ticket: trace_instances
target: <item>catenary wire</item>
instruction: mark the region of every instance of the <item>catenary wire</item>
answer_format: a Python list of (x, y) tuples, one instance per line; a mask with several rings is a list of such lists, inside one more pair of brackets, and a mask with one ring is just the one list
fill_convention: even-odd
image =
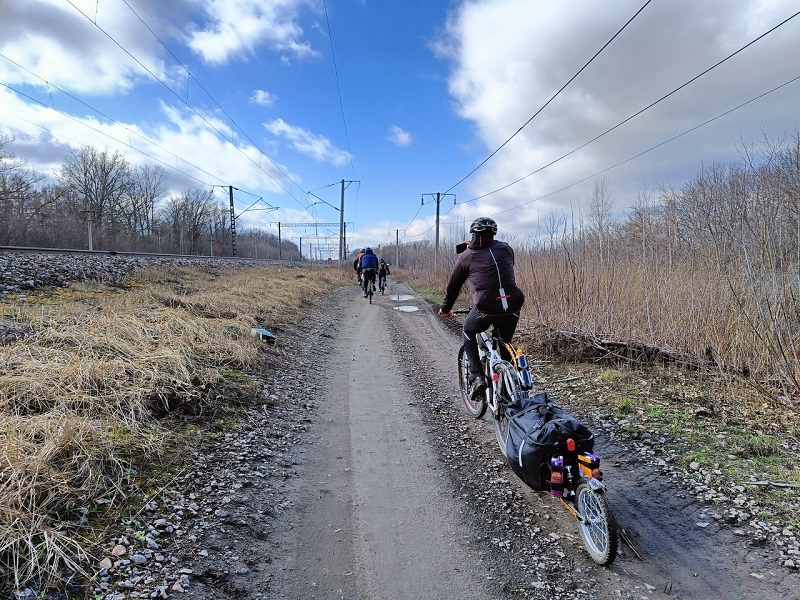
[[(157, 157), (133, 146), (131, 142), (126, 142), (115, 137), (106, 132), (92, 126), (79, 119), (52, 106), (50, 106), (31, 96), (4, 83), (0, 83), (4, 87), (10, 90), (20, 96), (24, 97), (48, 110), (51, 110), (101, 135), (106, 137), (122, 146), (127, 147), (163, 166), (169, 171), (178, 173), (207, 187), (213, 188), (216, 184), (205, 181), (164, 161)], [(3, 111), (22, 121), (23, 121), (50, 133), (55, 137), (68, 140), (88, 148), (90, 146), (36, 123), (34, 123), (18, 115), (14, 115), (7, 111)], [(167, 152), (174, 157), (213, 179), (220, 181), (225, 181), (201, 168), (186, 161), (173, 153)], [(87, 104), (75, 98), (75, 100), (116, 123), (117, 122)], [(237, 191), (256, 197), (263, 202), (263, 198), (245, 190), (237, 189)], [(181, 184), (186, 183), (169, 177), (166, 178), (176, 183)], [(153, 142), (156, 147), (162, 148)], [(127, 130), (122, 124), (118, 124)], [(142, 138), (149, 141), (146, 137)], [(274, 209), (271, 205), (269, 208)], [(59, 89), (54, 85), (55, 89)]]
[[(340, 80), (335, 55), (333, 42), (326, 0), (323, 0), (323, 6), (324, 8), (332, 59), (337, 86), (340, 107), (341, 111), (344, 130), (348, 151), (348, 155), (354, 180), (357, 180), (353, 163), (352, 154), (348, 131)], [(357, 201), (354, 210), (354, 214), (357, 214)]]
[[(88, 145), (64, 135), (56, 135), (56, 133), (48, 128), (11, 113), (0, 108), (4, 112), (19, 120), (39, 128), (55, 136), (69, 141), (86, 148), (92, 147)], [(43, 143), (58, 149), (63, 149), (63, 147), (46, 140), (37, 138), (29, 133), (4, 124), (5, 128), (18, 133), (22, 136), (29, 139), (34, 140), (38, 143)], [(212, 184), (201, 180), (189, 174), (173, 168), (176, 171), (202, 184), (206, 187), (212, 187)], [(168, 172), (165, 172), (165, 178), (177, 184), (183, 185), (186, 181), (180, 181), (169, 176)]]
[[(66, 0), (78, 12), (95, 25), (95, 27), (107, 37), (151, 76), (195, 114), (213, 130), (224, 139), (232, 144), (242, 155), (274, 181), (291, 197), (303, 208), (307, 208), (282, 183), (238, 147), (236, 143), (220, 130), (203, 115), (182, 98), (171, 88), (105, 30), (90, 18), (70, 0)], [(264, 153), (259, 150), (260, 153), (265, 156)], [(293, 180), (293, 185), (296, 185)]]
[[(101, 135), (105, 136), (123, 146), (128, 147), (137, 152), (169, 168), (198, 182), (208, 186), (209, 184), (194, 176), (179, 169), (144, 151), (134, 147), (131, 143), (120, 140), (107, 133), (88, 124), (73, 116), (58, 109), (53, 106), (49, 106), (37, 99), (0, 81), (0, 85), (12, 91), (18, 95), (27, 98), (31, 101), (49, 110), (52, 110), (77, 123), (92, 130)], [(191, 166), (210, 177), (219, 181), (223, 180), (206, 171), (187, 162)], [(51, 133), (56, 137), (64, 137), (45, 127), (37, 124), (33, 125)], [(31, 122), (21, 117), (17, 116), (15, 117), (27, 122)], [(83, 146), (87, 145), (79, 142)]]
[[(532, 203), (561, 192), (605, 173), (642, 156), (654, 150), (672, 142), (700, 128), (724, 117), (793, 83), (800, 80), (800, 75), (787, 81), (740, 104), (686, 130), (625, 159), (581, 179), (573, 182), (556, 190), (506, 209), (493, 213), (489, 216), (494, 216), (515, 210)], [(445, 216), (453, 209), (446, 211)], [(469, 202), (479, 199), (475, 198)]]
[(652, 0), (648, 0), (596, 53), (554, 94), (516, 131), (503, 143), (464, 177), (455, 184), (445, 191), (446, 193), (451, 191), (472, 175), (491, 159), (517, 135), (537, 116), (573, 81), (609, 46), (636, 17), (649, 5)]
[(214, 103), (222, 112), (255, 148), (259, 149), (260, 153), (272, 164), (274, 168), (302, 191), (304, 191), (300, 185), (276, 163), (266, 154), (258, 148), (256, 143), (237, 123), (191, 72), (178, 58), (129, 3), (127, 0), (123, 0), (123, 2), (142, 24), (165, 49), (184, 70), (189, 78), (197, 84), (200, 88)]
[[(128, 134), (139, 138), (170, 155), (175, 158), (215, 179), (223, 180), (205, 171), (200, 167), (184, 159), (143, 134), (131, 129), (126, 125), (118, 121), (61, 88), (44, 79), (35, 73), (0, 52), (0, 56), (20, 69), (39, 79), (49, 87), (55, 89), (111, 122), (123, 128)], [(17, 94), (28, 98), (38, 103), (47, 108), (68, 116), (64, 113), (55, 108), (54, 103), (49, 107), (37, 100), (6, 84), (1, 84), (6, 88), (13, 91)], [(126, 146), (134, 150), (139, 151), (129, 142)], [(170, 166), (162, 161), (158, 161), (166, 166)], [(150, 159), (152, 157), (146, 154)], [(194, 178), (197, 181), (202, 181)]]

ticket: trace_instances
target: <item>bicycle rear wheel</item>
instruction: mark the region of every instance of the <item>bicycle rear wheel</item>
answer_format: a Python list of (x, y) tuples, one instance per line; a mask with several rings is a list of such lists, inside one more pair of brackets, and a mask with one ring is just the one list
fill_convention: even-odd
[(469, 376), (470, 374), (469, 363), (463, 344), (459, 350), (458, 359), (458, 373), (459, 385), (463, 401), (468, 412), (475, 418), (481, 418), (486, 411), (487, 406), (485, 398), (477, 399), (473, 399), (470, 394), (469, 383)]
[(506, 408), (514, 397), (515, 393), (521, 389), (518, 376), (514, 370), (509, 366), (499, 380), (493, 384), (500, 387), (498, 398), (497, 414), (494, 415), (494, 424), (497, 441), (500, 448), (504, 455), (506, 454), (506, 445), (508, 429), (508, 421), (506, 417)]
[(618, 541), (616, 524), (606, 496), (602, 491), (593, 489), (584, 478), (577, 487), (575, 501), (575, 507), (581, 519), (579, 526), (579, 531), (585, 547), (592, 559), (600, 565), (609, 565), (616, 557)]

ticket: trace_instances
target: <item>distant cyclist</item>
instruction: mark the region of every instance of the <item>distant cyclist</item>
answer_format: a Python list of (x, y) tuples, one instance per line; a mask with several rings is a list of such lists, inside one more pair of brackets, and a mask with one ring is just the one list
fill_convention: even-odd
[(378, 277), (378, 289), (382, 289), (385, 285), (387, 275), (391, 275), (390, 270), (388, 265), (382, 257), (378, 261), (378, 269), (377, 273)]
[(367, 247), (361, 256), (358, 263), (361, 274), (362, 282), (362, 286), (364, 293), (364, 297), (367, 297), (368, 286), (372, 286), (372, 290), (374, 291), (375, 285), (375, 280), (378, 267), (378, 259), (370, 247)]
[(492, 218), (481, 217), (474, 220), (470, 227), (471, 241), (457, 246), (457, 251), (461, 253), (452, 271), (438, 315), (443, 316), (453, 316), (452, 308), (465, 282), (471, 294), (473, 305), (463, 324), (464, 345), (470, 368), (470, 393), (474, 398), (484, 392), (488, 386), (481, 369), (477, 343), (477, 334), (486, 330), (493, 324), (497, 325), (501, 339), (509, 343), (514, 335), (525, 298), (523, 292), (516, 286), (514, 270), (514, 251), (508, 244), (494, 239), (497, 232), (497, 224)]
[(362, 247), (359, 251), (355, 260), (354, 259), (353, 268), (356, 273), (358, 285), (361, 287), (363, 286), (362, 281), (361, 272), (360, 261), (366, 249)]

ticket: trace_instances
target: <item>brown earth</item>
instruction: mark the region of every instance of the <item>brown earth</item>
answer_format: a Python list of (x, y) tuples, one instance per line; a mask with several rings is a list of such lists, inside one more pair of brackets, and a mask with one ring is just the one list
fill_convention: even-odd
[[(473, 420), (462, 407), (455, 375), (455, 358), (459, 344), (458, 325), (442, 319), (409, 287), (391, 281), (387, 293), (369, 304), (354, 286), (340, 289), (315, 308), (297, 333), (278, 342), (285, 368), (263, 376), (244, 423), (206, 439), (186, 470), (128, 526), (129, 534), (116, 540), (142, 562), (122, 561), (100, 573), (99, 597), (188, 597), (201, 599), (414, 598), (680, 598), (749, 599), (800, 598), (800, 574), (781, 565), (778, 549), (770, 539), (747, 530), (748, 524), (727, 518), (719, 503), (705, 501), (670, 455), (670, 438), (648, 442), (632, 437), (598, 405), (596, 389), (583, 378), (567, 380), (568, 370), (549, 367), (538, 372), (554, 400), (586, 422), (596, 434), (611, 507), (630, 544), (621, 543), (620, 555), (610, 567), (597, 567), (583, 550), (574, 520), (547, 494), (530, 490), (517, 479), (500, 454), (489, 419)], [(154, 532), (157, 547), (148, 554), (138, 530)]]

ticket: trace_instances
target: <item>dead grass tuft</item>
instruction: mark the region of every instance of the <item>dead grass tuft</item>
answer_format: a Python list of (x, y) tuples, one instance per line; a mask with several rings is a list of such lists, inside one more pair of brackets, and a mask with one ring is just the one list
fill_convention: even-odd
[[(44, 584), (64, 570), (80, 572), (92, 552), (89, 542), (103, 525), (103, 515), (138, 511), (139, 507), (127, 505), (141, 494), (137, 472), (166, 476), (163, 454), (181, 433), (161, 424), (160, 417), (179, 411), (195, 414), (213, 413), (243, 395), (251, 373), (280, 361), (280, 334), (290, 335), (309, 304), (322, 293), (349, 281), (340, 269), (298, 269), (267, 266), (216, 271), (188, 268), (161, 268), (138, 272), (129, 291), (94, 293), (92, 286), (40, 297), (36, 303), (0, 304), (0, 322), (20, 324), (25, 336), (7, 336), (0, 348), (0, 577), (3, 593), (39, 580)], [(266, 346), (250, 334), (251, 327), (264, 327), (278, 335), (278, 347)]]

